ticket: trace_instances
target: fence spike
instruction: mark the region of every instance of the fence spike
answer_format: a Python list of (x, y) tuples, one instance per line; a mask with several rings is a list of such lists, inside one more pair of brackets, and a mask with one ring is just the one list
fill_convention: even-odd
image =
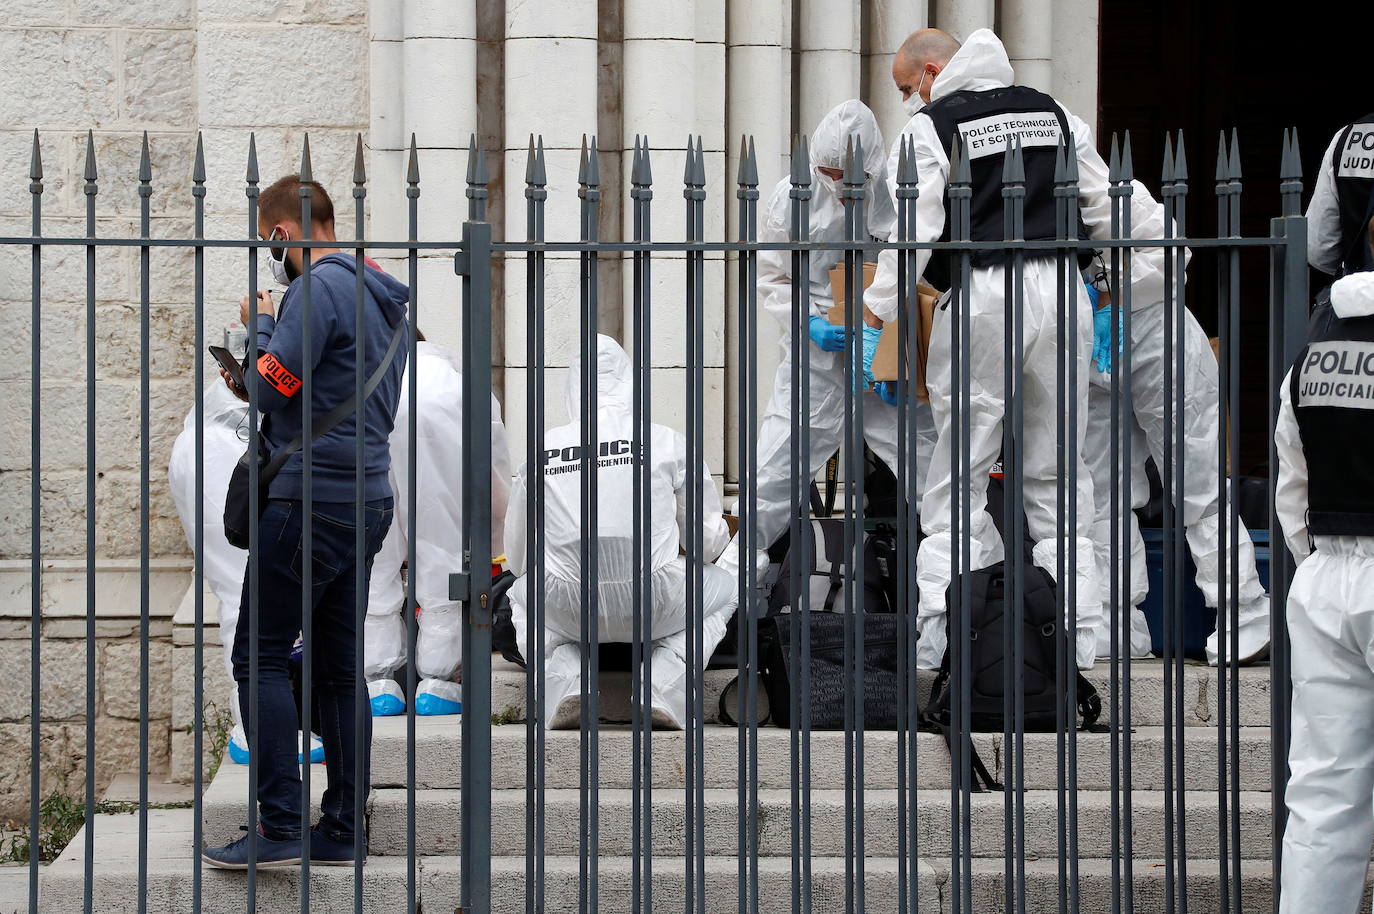
[(535, 182), (536, 154), (534, 134), (532, 132), (529, 136), (525, 178), (525, 183), (532, 186)]
[(1115, 184), (1121, 182), (1121, 165), (1120, 146), (1118, 136), (1114, 131), (1111, 138), (1109, 157), (1109, 183)]
[(311, 160), (309, 138), (308, 132), (304, 134), (299, 178), (303, 184), (313, 181), (313, 171), (311, 165)]
[(1230, 173), (1232, 181), (1236, 182), (1240, 182), (1242, 175), (1242, 168), (1239, 150), (1238, 131), (1233, 126), (1232, 131), (1230, 149)]
[(41, 180), (43, 176), (39, 138), (39, 134), (37, 128), (35, 128), (33, 134), (31, 157), (30, 174), (31, 180), (36, 182)]
[(844, 167), (843, 183), (851, 187), (862, 186), (864, 179), (861, 165), (862, 159), (862, 142), (859, 137), (852, 135), (847, 139)]
[(1172, 136), (1166, 133), (1161, 178), (1163, 184), (1168, 185), (1174, 183), (1175, 179), (1175, 164), (1172, 141)]
[(367, 179), (366, 172), (363, 141), (360, 132), (356, 135), (354, 168), (353, 175), (353, 183), (360, 187), (366, 184)]
[(698, 135), (696, 141), (695, 184), (695, 186), (701, 187), (705, 187), (707, 182), (702, 137)]
[(538, 186), (545, 186), (547, 183), (547, 177), (542, 134), (535, 139), (535, 168), (534, 183)]
[[(88, 130), (86, 149), (86, 158), (83, 176), (85, 181), (94, 182), (98, 179), (96, 155), (93, 139), (93, 132)], [(196, 161), (193, 176), (193, 180), (200, 182), (205, 180), (203, 149), (199, 133), (197, 139)]]
[(488, 181), (484, 147), (475, 133), (470, 133), (470, 139), (468, 164), (466, 180), (469, 185), (486, 185)]
[(1286, 140), (1285, 153), (1281, 165), (1280, 175), (1282, 179), (1291, 180), (1300, 180), (1302, 176), (1302, 170), (1297, 131), (1293, 128), (1286, 128), (1285, 133)]
[(578, 183), (581, 185), (587, 185), (588, 161), (588, 139), (586, 134), (583, 133), (579, 160), (578, 177)]
[(1003, 184), (1025, 184), (1025, 172), (1022, 145), (1019, 138), (1008, 138), (1008, 149), (1004, 159)]
[(953, 183), (964, 184), (971, 184), (971, 164), (964, 147), (962, 137), (956, 135), (954, 145), (955, 161), (951, 168), (953, 176)]
[(247, 184), (256, 185), (259, 181), (259, 173), (254, 132), (250, 132), (250, 136), (245, 179)]
[(649, 139), (647, 135), (643, 137), (642, 148), (642, 185), (646, 188), (651, 187), (653, 183), (652, 168)]
[(1186, 156), (1186, 148), (1182, 129), (1179, 129), (1176, 147), (1175, 165), (1176, 181), (1185, 182), (1188, 178), (1188, 170)]
[(599, 155), (596, 135), (591, 138), (588, 154), (588, 179), (586, 183), (590, 186), (595, 187), (599, 186), (600, 182), (599, 171)]
[(1067, 179), (1066, 146), (1066, 137), (1056, 144), (1056, 155), (1053, 181), (1057, 185), (1065, 184)]
[(1218, 185), (1228, 183), (1230, 177), (1228, 172), (1229, 160), (1226, 131), (1222, 129), (1219, 134), (1215, 180)]
[(1124, 132), (1122, 147), (1121, 174), (1121, 179), (1123, 183), (1131, 183), (1134, 179), (1134, 171), (1132, 145), (1131, 135), (1129, 129)]
[(759, 181), (754, 136), (751, 134), (748, 139), (748, 153), (747, 160), (749, 168), (747, 176), (748, 186), (757, 188)]
[(152, 174), (148, 134), (146, 130), (142, 134), (139, 169), (138, 174), (138, 181), (145, 184), (152, 181)]
[(409, 156), (406, 182), (413, 186), (418, 185), (420, 178), (416, 137), (412, 132), (409, 151)]

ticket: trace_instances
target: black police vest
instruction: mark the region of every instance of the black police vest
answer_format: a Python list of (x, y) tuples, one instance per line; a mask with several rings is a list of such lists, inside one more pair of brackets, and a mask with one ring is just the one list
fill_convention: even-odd
[(1309, 327), (1309, 340), (1291, 370), (1290, 395), (1308, 467), (1309, 510), (1307, 523), (1312, 534), (1374, 536), (1374, 316), (1340, 319), (1328, 305), (1315, 309)]
[(1371, 196), (1374, 192), (1374, 112), (1351, 124), (1342, 131), (1333, 151), (1331, 165), (1340, 216), (1340, 238), (1343, 274), (1370, 269), (1369, 239), (1367, 227), (1371, 214)]
[[(965, 154), (970, 158), (971, 191), (970, 210), (970, 241), (1004, 241), (1003, 167), (1009, 138), (1020, 138), (1025, 171), (1024, 238), (1028, 240), (1051, 240), (1057, 238), (1054, 187), (1056, 150), (1070, 132), (1066, 116), (1055, 100), (1046, 94), (1021, 85), (978, 91), (959, 91), (943, 97), (921, 110), (931, 118), (943, 149), (949, 154), (957, 129), (963, 137)], [(933, 256), (925, 272), (926, 280), (941, 289), (948, 289), (959, 258)], [(1008, 252), (995, 250), (972, 253), (970, 261), (977, 268), (1005, 263)], [(1080, 213), (1076, 213), (1078, 238), (1089, 238)], [(1026, 252), (1026, 259), (1054, 257), (1054, 252)], [(950, 221), (948, 214), (940, 241), (950, 241)], [(1091, 252), (1080, 253), (1080, 266), (1091, 261)]]

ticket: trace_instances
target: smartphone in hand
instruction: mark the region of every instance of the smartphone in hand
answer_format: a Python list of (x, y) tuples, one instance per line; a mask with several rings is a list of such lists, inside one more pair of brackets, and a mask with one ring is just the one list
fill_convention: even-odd
[(225, 347), (210, 345), (207, 350), (214, 357), (221, 367), (229, 376), (238, 392), (246, 396), (247, 392), (243, 365)]

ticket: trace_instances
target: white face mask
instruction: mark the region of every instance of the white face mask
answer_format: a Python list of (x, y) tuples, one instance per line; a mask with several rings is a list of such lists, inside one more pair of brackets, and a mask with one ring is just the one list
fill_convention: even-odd
[[(286, 248), (279, 249), (282, 255), (280, 259), (274, 256), (272, 251), (269, 247), (268, 254), (268, 265), (274, 281), (281, 286), (289, 286), (292, 280), (287, 269), (286, 256)], [(276, 229), (268, 239), (276, 241)], [(280, 240), (290, 240), (284, 236)]]
[(903, 100), (903, 108), (908, 117), (914, 117), (924, 107), (925, 102), (920, 93), (921, 87), (922, 89), (928, 72), (923, 70), (920, 80), (917, 87), (907, 98)]

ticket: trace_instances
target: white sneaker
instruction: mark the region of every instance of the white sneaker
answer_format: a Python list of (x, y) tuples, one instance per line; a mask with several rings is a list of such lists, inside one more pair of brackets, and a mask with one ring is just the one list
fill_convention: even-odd
[[(1238, 636), (1238, 665), (1251, 665), (1268, 657), (1270, 646), (1269, 597), (1266, 596), (1241, 609)], [(1214, 630), (1208, 637), (1205, 648), (1209, 665), (1217, 667), (1219, 654), (1218, 643), (1218, 633)], [(1227, 632), (1227, 647), (1229, 655), (1231, 633)]]

